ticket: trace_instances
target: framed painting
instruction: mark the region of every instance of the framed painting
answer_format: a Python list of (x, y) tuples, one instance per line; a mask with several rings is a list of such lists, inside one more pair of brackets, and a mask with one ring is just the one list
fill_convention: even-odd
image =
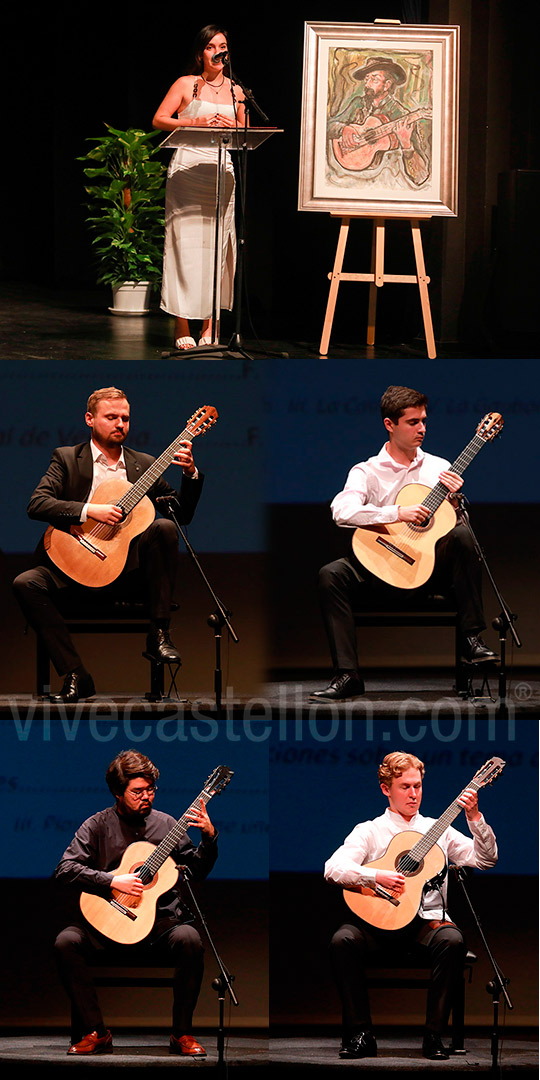
[(298, 209), (332, 212), (340, 214), (363, 213), (376, 216), (457, 215), (459, 27), (397, 24), (320, 23), (305, 23), (299, 190)]

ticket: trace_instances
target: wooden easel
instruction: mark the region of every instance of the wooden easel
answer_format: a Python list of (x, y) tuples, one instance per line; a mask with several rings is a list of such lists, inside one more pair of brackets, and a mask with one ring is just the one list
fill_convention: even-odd
[[(432, 215), (420, 215), (406, 218), (410, 222), (416, 265), (416, 275), (407, 275), (385, 274), (384, 269), (384, 251), (386, 218), (359, 213), (342, 216), (336, 213), (331, 213), (331, 217), (341, 217), (341, 223), (333, 271), (328, 276), (330, 280), (330, 289), (319, 352), (321, 356), (327, 356), (339, 286), (342, 281), (368, 282), (370, 286), (368, 312), (367, 344), (374, 346), (377, 296), (377, 289), (388, 283), (418, 283), (428, 354), (428, 358), (436, 358), (436, 352), (428, 291), (429, 277), (426, 276), (420, 227), (420, 220), (430, 220)], [(351, 219), (370, 218), (373, 222), (371, 265), (371, 273), (344, 273), (342, 269)]]

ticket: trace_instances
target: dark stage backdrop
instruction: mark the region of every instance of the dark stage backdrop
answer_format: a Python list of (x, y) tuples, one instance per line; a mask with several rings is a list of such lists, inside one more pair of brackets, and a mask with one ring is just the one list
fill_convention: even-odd
[[(268, 750), (266, 722), (249, 717), (249, 709), (242, 719), (230, 717), (220, 731), (215, 717), (162, 711), (137, 712), (128, 708), (117, 709), (111, 702), (96, 709), (93, 714), (65, 713), (34, 708), (20, 711), (13, 701), (10, 714), (3, 710), (0, 719), (5, 774), (0, 779), (0, 802), (3, 824), (3, 878), (48, 878), (80, 824), (86, 817), (114, 803), (104, 779), (109, 762), (122, 750), (132, 746), (151, 758), (160, 770), (155, 807), (179, 819), (200, 792), (208, 776), (220, 764), (228, 765), (235, 773), (223, 792), (209, 801), (208, 810), (220, 833), (218, 861), (211, 877), (226, 879), (266, 879), (268, 868)], [(193, 828), (188, 834), (196, 845), (201, 832)]]
[[(357, 823), (383, 814), (388, 804), (378, 787), (377, 770), (385, 755), (396, 749), (419, 756), (426, 766), (421, 814), (438, 819), (489, 757), (501, 757), (507, 764), (496, 782), (479, 792), (479, 806), (496, 833), (499, 846), (499, 863), (489, 873), (537, 875), (538, 735), (537, 721), (482, 716), (481, 710), (466, 717), (460, 714), (440, 716), (413, 698), (405, 704), (399, 717), (375, 720), (357, 711), (322, 715), (314, 708), (303, 715), (285, 717), (275, 729), (271, 751), (272, 799), (271, 871), (290, 873), (323, 873), (325, 860), (338, 848)], [(295, 841), (290, 841), (291, 821), (304, 823)], [(454, 822), (454, 827), (469, 835), (463, 812)]]

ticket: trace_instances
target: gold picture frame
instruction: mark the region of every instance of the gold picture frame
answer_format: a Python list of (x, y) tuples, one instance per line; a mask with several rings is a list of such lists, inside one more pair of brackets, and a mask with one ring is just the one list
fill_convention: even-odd
[(336, 213), (408, 217), (422, 215), (457, 216), (458, 137), (459, 27), (389, 24), (327, 23), (305, 23), (302, 110), (298, 209)]

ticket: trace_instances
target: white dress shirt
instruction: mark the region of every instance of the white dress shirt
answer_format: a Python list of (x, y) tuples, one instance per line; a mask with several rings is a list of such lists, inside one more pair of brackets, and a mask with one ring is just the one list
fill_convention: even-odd
[[(327, 880), (348, 888), (373, 885), (376, 870), (365, 865), (382, 857), (392, 838), (400, 832), (410, 831), (425, 834), (437, 820), (417, 814), (409, 821), (387, 808), (384, 814), (376, 819), (358, 824), (326, 863), (324, 875)], [(468, 822), (472, 840), (449, 825), (437, 842), (449, 863), (481, 869), (488, 869), (496, 864), (498, 856), (496, 839), (492, 829), (481, 816), (477, 822)], [(418, 915), (427, 919), (441, 919), (446, 916), (438, 889), (424, 892)], [(446, 879), (440, 888), (446, 909), (447, 884)]]
[(104, 481), (114, 479), (118, 479), (127, 480), (127, 475), (124, 457), (124, 450), (122, 446), (119, 460), (112, 465), (108, 463), (106, 457), (96, 444), (90, 439), (90, 445), (93, 462), (93, 477), (92, 484), (86, 503), (83, 508), (81, 514), (81, 524), (87, 520), (87, 509), (88, 503), (92, 501), (92, 496), (96, 488)]
[(397, 522), (398, 512), (395, 502), (400, 491), (406, 484), (419, 483), (432, 488), (438, 481), (441, 471), (451, 469), (450, 461), (424, 452), (421, 448), (417, 448), (413, 461), (407, 465), (400, 464), (388, 453), (385, 443), (378, 455), (355, 465), (349, 473), (344, 489), (336, 495), (331, 505), (334, 522), (340, 526), (360, 527), (365, 525)]

